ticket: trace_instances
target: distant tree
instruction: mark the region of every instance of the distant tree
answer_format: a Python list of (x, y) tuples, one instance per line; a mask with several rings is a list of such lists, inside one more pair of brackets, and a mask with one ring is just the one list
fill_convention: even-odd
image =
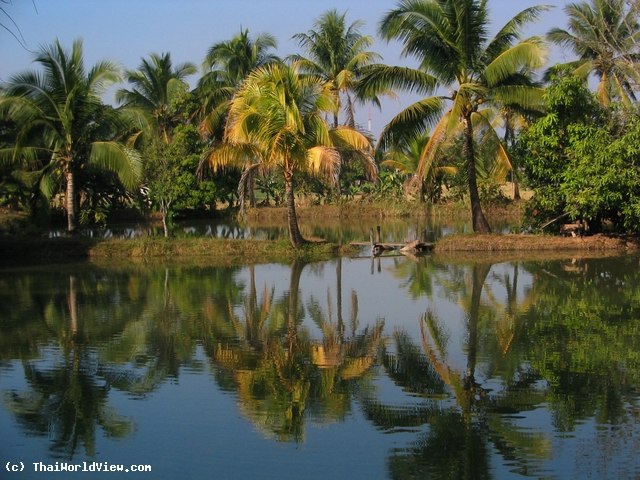
[(114, 63), (100, 62), (86, 72), (84, 65), (82, 43), (78, 40), (73, 43), (71, 51), (66, 49), (57, 41), (49, 46), (43, 46), (34, 58), (43, 71), (30, 71), (12, 76), (3, 87), (3, 93), (0, 99), (0, 110), (2, 117), (15, 123), (18, 130), (14, 145), (0, 151), (0, 161), (34, 168), (35, 164), (45, 159), (44, 173), (51, 179), (62, 175), (66, 190), (65, 195), (68, 233), (75, 233), (77, 225), (77, 214), (76, 209), (78, 188), (76, 181), (77, 174), (89, 165), (114, 172), (125, 186), (132, 188), (137, 186), (140, 170), (139, 155), (117, 138), (117, 133), (125, 131), (126, 126), (117, 111), (102, 104), (101, 97), (106, 87), (119, 80), (119, 69)]
[(218, 42), (210, 47), (203, 62), (203, 75), (198, 84), (197, 90), (202, 100), (201, 119), (199, 128), (202, 135), (208, 138), (214, 137), (217, 133), (221, 134), (231, 98), (251, 71), (259, 67), (281, 61), (272, 51), (277, 48), (277, 41), (271, 34), (263, 33), (251, 38), (248, 29), (241, 29), (240, 32), (227, 41)]
[(326, 12), (319, 17), (314, 24), (314, 28), (305, 33), (299, 33), (292, 36), (306, 52), (308, 56), (292, 55), (289, 59), (298, 61), (302, 69), (332, 83), (339, 109), (334, 113), (333, 128), (339, 125), (338, 113), (344, 99), (344, 110), (346, 117), (344, 124), (355, 128), (355, 117), (354, 102), (358, 96), (356, 88), (362, 74), (363, 68), (379, 60), (381, 56), (375, 52), (368, 50), (373, 44), (373, 40), (371, 36), (360, 34), (363, 21), (356, 21), (347, 26), (346, 21), (346, 12), (341, 14), (335, 9)]
[(197, 72), (195, 65), (187, 62), (174, 67), (169, 53), (158, 54), (152, 53), (148, 59), (143, 59), (138, 70), (126, 72), (126, 80), (132, 85), (131, 89), (121, 88), (116, 93), (116, 100), (125, 107), (139, 110), (147, 120), (147, 124), (158, 138), (166, 144), (170, 142), (173, 127), (179, 122), (176, 111), (173, 105), (179, 96), (189, 89), (185, 82), (185, 78)]
[(590, 0), (568, 4), (564, 9), (568, 19), (568, 30), (557, 28), (550, 30), (546, 36), (549, 40), (563, 47), (571, 49), (579, 58), (570, 64), (577, 74), (586, 79), (590, 74), (595, 74), (599, 81), (597, 90), (600, 103), (604, 106), (609, 105), (614, 99), (628, 104), (637, 99), (635, 94), (640, 84), (640, 71), (639, 67), (640, 51), (638, 43), (640, 36), (640, 3), (623, 0)]
[(426, 133), (401, 143), (401, 145), (392, 147), (385, 152), (381, 166), (393, 169), (405, 175), (407, 179), (405, 185), (410, 190), (417, 190), (420, 201), (425, 201), (425, 196), (432, 204), (440, 199), (444, 175), (453, 175), (458, 171), (454, 165), (446, 165), (442, 162), (445, 158), (440, 158), (441, 162), (437, 165), (435, 162), (428, 165), (429, 170), (419, 172), (420, 165), (425, 166), (423, 156), (431, 139)]

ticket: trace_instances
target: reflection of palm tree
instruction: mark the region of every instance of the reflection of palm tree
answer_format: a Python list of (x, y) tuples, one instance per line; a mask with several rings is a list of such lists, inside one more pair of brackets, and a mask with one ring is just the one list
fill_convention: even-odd
[(98, 361), (98, 368), (94, 368), (97, 361), (96, 355), (86, 347), (78, 304), (77, 277), (70, 274), (67, 296), (68, 325), (61, 333), (60, 339), (62, 343), (58, 351), (63, 357), (54, 363), (43, 362), (50, 367), (41, 371), (35, 362), (23, 361), (25, 377), (30, 387), (30, 392), (22, 394), (13, 391), (5, 394), (5, 401), (18, 420), (28, 431), (38, 435), (48, 435), (52, 440), (52, 450), (71, 459), (75, 454), (81, 442), (84, 446), (86, 454), (91, 456), (95, 455), (95, 444), (96, 426), (100, 426), (108, 436), (119, 438), (130, 434), (133, 430), (133, 425), (130, 419), (120, 416), (107, 406), (109, 384), (104, 382), (105, 368)]
[(301, 441), (304, 437), (305, 418), (310, 412), (316, 418), (342, 418), (349, 407), (348, 382), (360, 378), (373, 363), (373, 356), (382, 332), (382, 322), (371, 329), (350, 338), (345, 337), (341, 321), (329, 320), (312, 298), (309, 309), (323, 333), (322, 341), (312, 341), (309, 332), (300, 325), (305, 315), (299, 295), (299, 285), (304, 264), (295, 260), (291, 267), (289, 290), (277, 301), (273, 303), (273, 290), (264, 289), (263, 299), (258, 298), (253, 272), (249, 271), (251, 284), (243, 312), (243, 318), (236, 317), (234, 321), (236, 336), (219, 340), (214, 348), (212, 358), (217, 367), (217, 379), (227, 381), (226, 386), (237, 390), (240, 408), (246, 416), (266, 434), (281, 440)]
[(224, 328), (214, 334), (218, 336), (231, 335), (232, 331), (229, 320), (229, 306), (235, 302), (238, 296), (239, 286), (233, 279), (234, 269), (217, 269), (198, 276), (192, 270), (182, 271), (162, 268), (153, 270), (146, 277), (149, 282), (136, 288), (142, 292), (138, 301), (145, 306), (137, 318), (128, 323), (122, 334), (112, 341), (109, 350), (103, 353), (104, 358), (121, 366), (120, 370), (111, 374), (108, 378), (115, 385), (129, 392), (142, 395), (152, 391), (168, 378), (178, 378), (182, 366), (187, 365), (198, 367), (193, 357), (196, 346), (196, 338), (204, 333), (211, 334), (211, 317), (221, 318), (217, 325)]
[[(425, 455), (433, 448), (445, 441), (452, 442), (451, 435), (451, 431), (460, 433), (456, 435), (460, 450), (465, 454), (451, 459), (455, 465), (447, 465), (448, 470), (464, 472), (461, 478), (487, 478), (487, 471), (469, 470), (472, 465), (484, 465), (488, 469), (488, 449), (484, 444), (485, 434), (481, 434), (479, 429), (485, 428), (480, 422), (487, 421), (487, 426), (494, 434), (491, 439), (496, 442), (495, 447), (505, 455), (512, 456), (514, 451), (523, 451), (525, 459), (545, 458), (549, 452), (549, 444), (543, 436), (521, 435), (514, 434), (514, 427), (506, 422), (499, 414), (491, 415), (492, 410), (499, 412), (499, 406), (511, 395), (521, 396), (517, 403), (521, 409), (530, 409), (542, 398), (538, 395), (531, 395), (527, 398), (522, 398), (522, 392), (536, 381), (537, 377), (524, 375), (518, 388), (508, 388), (503, 392), (490, 397), (487, 390), (478, 383), (476, 377), (479, 331), (482, 325), (480, 319), (485, 308), (481, 303), (482, 290), (492, 264), (478, 263), (473, 265), (471, 280), (471, 291), (465, 294), (463, 304), (467, 312), (467, 364), (463, 371), (452, 367), (444, 352), (446, 341), (439, 326), (438, 320), (432, 312), (428, 312), (421, 321), (421, 328), (423, 347), (434, 369), (445, 383), (451, 388), (461, 412), (450, 412), (441, 418), (447, 426), (441, 429), (432, 429), (428, 437), (422, 446), (418, 445), (411, 456), (418, 457), (410, 460), (410, 466), (426, 459)], [(479, 410), (490, 415), (484, 419), (475, 413)], [(428, 463), (427, 470), (435, 467)], [(532, 389), (528, 389), (528, 394), (534, 393)], [(461, 435), (461, 427), (466, 434)]]

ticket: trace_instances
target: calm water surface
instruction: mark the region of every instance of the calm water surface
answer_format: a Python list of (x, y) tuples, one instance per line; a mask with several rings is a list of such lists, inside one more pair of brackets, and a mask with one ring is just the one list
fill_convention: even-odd
[[(636, 479), (640, 472), (640, 256), (625, 257), (522, 260), (486, 258), (481, 261), (429, 256), (418, 259), (399, 257), (340, 259), (314, 264), (262, 265), (231, 268), (182, 265), (69, 265), (0, 271), (0, 453), (2, 478), (99, 478), (97, 473), (35, 473), (33, 463), (152, 465), (151, 474), (108, 474), (121, 478), (185, 479), (208, 478), (347, 478), (351, 479), (458, 478)], [(23, 472), (9, 475), (4, 469), (7, 461), (26, 464)]]

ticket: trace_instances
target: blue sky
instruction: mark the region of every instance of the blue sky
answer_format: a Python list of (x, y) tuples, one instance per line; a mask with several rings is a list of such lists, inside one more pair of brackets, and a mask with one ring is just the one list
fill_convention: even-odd
[[(384, 14), (395, 6), (395, 2), (388, 0), (349, 0), (333, 1), (285, 0), (12, 0), (12, 4), (4, 7), (17, 23), (29, 49), (34, 50), (57, 39), (69, 47), (76, 38), (83, 38), (86, 65), (90, 66), (100, 60), (109, 59), (128, 69), (136, 69), (141, 59), (152, 53), (170, 52), (174, 64), (188, 61), (200, 65), (209, 47), (215, 43), (229, 39), (242, 28), (249, 29), (250, 34), (269, 32), (278, 39), (278, 55), (284, 56), (298, 51), (297, 44), (291, 40), (292, 34), (309, 31), (317, 17), (327, 10), (334, 8), (341, 12), (346, 11), (348, 23), (358, 20), (365, 22), (360, 32), (375, 36), (378, 23)], [(570, 0), (537, 1), (533, 0), (489, 0), (492, 24), (497, 29), (516, 13), (525, 8), (543, 3), (556, 7), (542, 15), (539, 21), (527, 30), (527, 35), (542, 35), (553, 26), (566, 27), (566, 18), (562, 9)], [(4, 29), (0, 29), (0, 81), (6, 80), (10, 75), (32, 68), (33, 54), (24, 48)], [(385, 101), (383, 112), (361, 106), (357, 121), (365, 126), (370, 114), (374, 133), (379, 132), (386, 121), (412, 101), (407, 95), (394, 100)], [(377, 39), (373, 49), (382, 54), (384, 63), (397, 64), (408, 61), (400, 58), (401, 45), (394, 43), (388, 44)], [(554, 61), (572, 59), (571, 54), (555, 50), (550, 58)], [(9, 25), (6, 17), (0, 16), (2, 23)]]

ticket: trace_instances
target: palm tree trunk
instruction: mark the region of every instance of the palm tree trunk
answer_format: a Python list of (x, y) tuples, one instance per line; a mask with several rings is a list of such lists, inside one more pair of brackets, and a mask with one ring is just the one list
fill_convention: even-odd
[(67, 213), (68, 233), (71, 234), (76, 234), (76, 217), (75, 194), (75, 190), (74, 175), (70, 168), (68, 168), (65, 175), (66, 179), (66, 198), (65, 200)]
[(464, 153), (466, 161), (467, 174), (468, 178), (468, 185), (472, 214), (472, 225), (474, 232), (481, 233), (491, 233), (491, 229), (486, 219), (482, 210), (477, 184), (475, 160), (475, 154), (473, 142), (473, 132), (471, 116), (467, 115), (464, 119)]
[(520, 190), (519, 186), (519, 182), (517, 177), (514, 173), (513, 178), (513, 185), (514, 191), (513, 196), (515, 201), (517, 201), (521, 200)]
[(289, 231), (289, 235), (292, 246), (297, 249), (303, 245), (305, 241), (300, 232), (295, 209), (295, 201), (293, 181), (293, 173), (285, 169), (285, 199), (287, 210), (287, 216)]
[(305, 264), (296, 258), (291, 265), (290, 288), (289, 292), (288, 319), (287, 323), (288, 331), (288, 351), (292, 359), (295, 350), (298, 346), (297, 337), (297, 324), (299, 300), (299, 287), (301, 274)]
[(492, 265), (483, 263), (478, 263), (473, 265), (472, 276), (472, 289), (470, 305), (469, 316), (467, 355), (467, 365), (464, 382), (465, 389), (473, 389), (475, 385), (475, 371), (477, 359), (478, 327), (482, 291), (484, 284)]

